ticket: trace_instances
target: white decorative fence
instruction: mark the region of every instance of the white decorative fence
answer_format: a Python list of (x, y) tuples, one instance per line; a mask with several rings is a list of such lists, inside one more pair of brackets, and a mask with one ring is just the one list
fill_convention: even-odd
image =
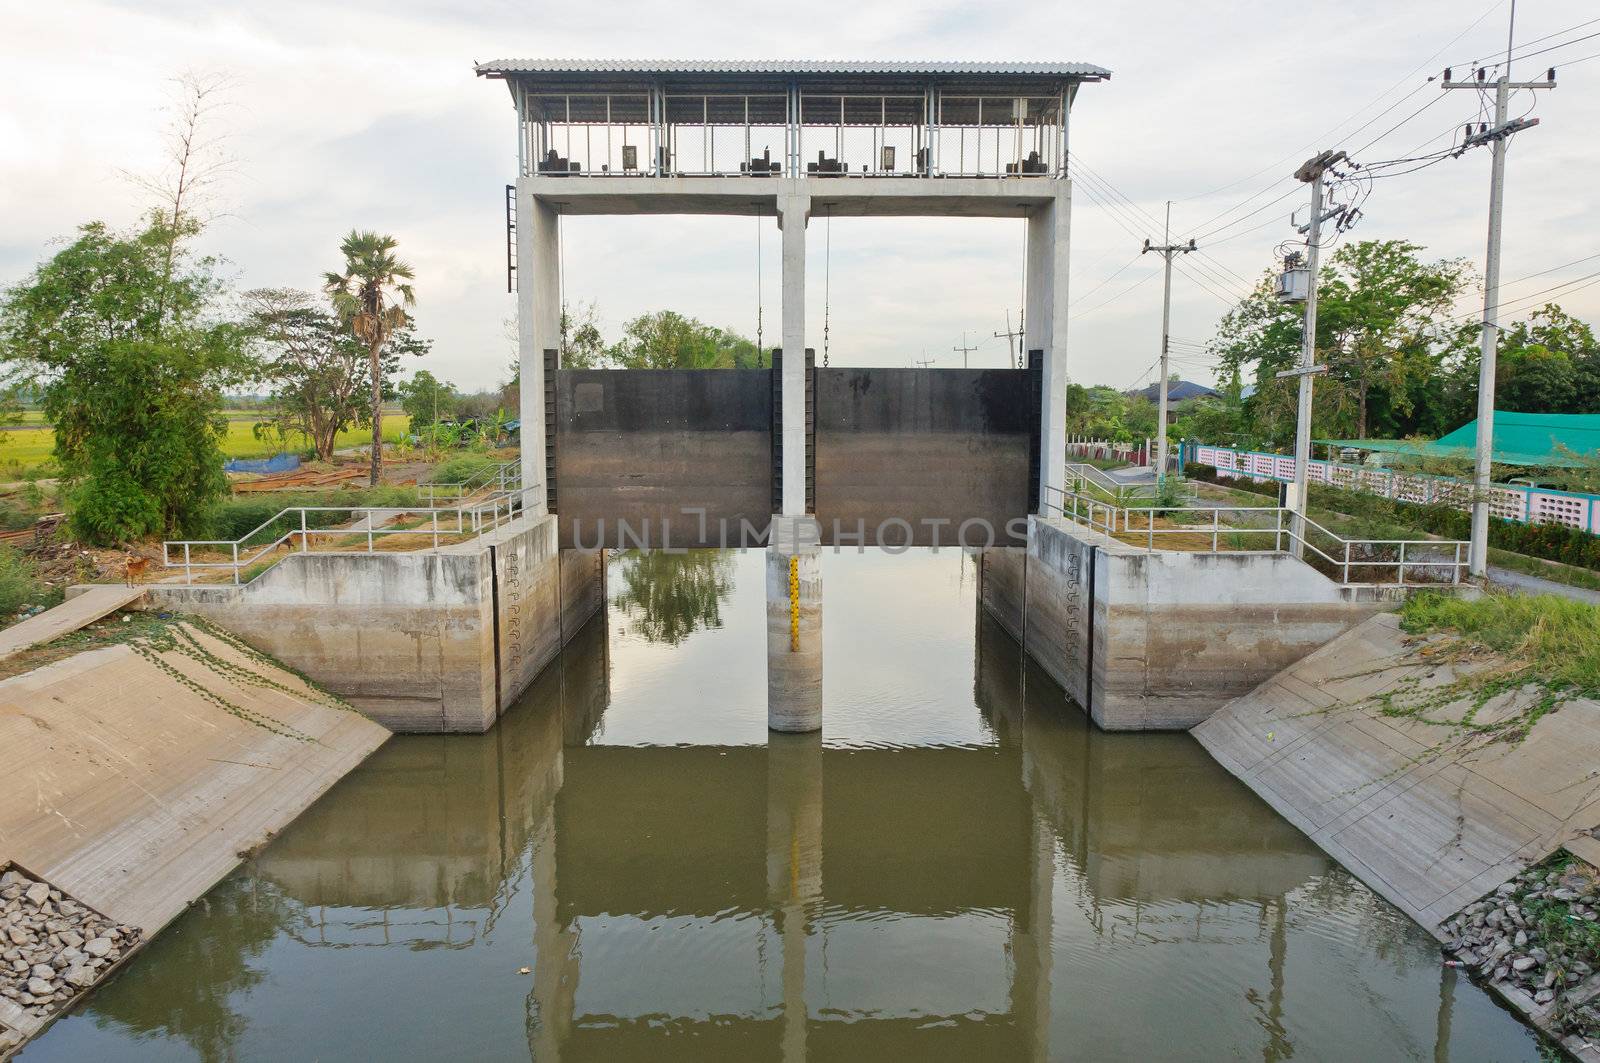
[[(1416, 503), (1443, 503), (1464, 510), (1471, 506), (1472, 484), (1455, 478), (1313, 460), (1308, 469), (1309, 481)], [(1600, 535), (1600, 496), (1498, 483), (1490, 488), (1491, 515), (1510, 521), (1526, 523), (1556, 523)], [(1186, 460), (1215, 467), (1222, 476), (1290, 482), (1295, 478), (1293, 456), (1244, 451), (1193, 443), (1187, 447)]]

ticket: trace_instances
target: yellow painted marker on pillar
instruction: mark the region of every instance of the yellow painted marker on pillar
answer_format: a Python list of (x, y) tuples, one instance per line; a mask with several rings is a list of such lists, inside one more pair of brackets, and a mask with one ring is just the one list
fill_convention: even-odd
[(791, 652), (797, 652), (799, 648), (799, 592), (798, 557), (790, 557), (789, 562), (789, 593)]

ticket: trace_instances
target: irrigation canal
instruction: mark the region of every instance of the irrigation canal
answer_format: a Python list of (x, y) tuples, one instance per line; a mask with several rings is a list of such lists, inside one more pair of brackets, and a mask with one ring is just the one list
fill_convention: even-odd
[(822, 736), (767, 736), (762, 553), (616, 555), (609, 571), (610, 604), (487, 735), (398, 736), (181, 918), (83, 1006), (23, 1051), (22, 1059), (725, 1059), (1316, 1059), (1498, 1061), (1538, 1059), (1530, 1031), (1441, 960), (1428, 934), (1345, 872), (1222, 769), (1188, 735), (1100, 733), (976, 606), (971, 558), (914, 550), (902, 555), (825, 553), (826, 717)]

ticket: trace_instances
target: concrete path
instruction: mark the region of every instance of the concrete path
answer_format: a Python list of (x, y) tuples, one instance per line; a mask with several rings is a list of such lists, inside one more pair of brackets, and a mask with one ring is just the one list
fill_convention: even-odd
[[(204, 633), (183, 627), (194, 635), (201, 652), (160, 651), (157, 664), (124, 644), (87, 652), (0, 682), (0, 746), (6, 767), (0, 774), (0, 867), (12, 863), (119, 923), (141, 928), (145, 942), (238, 865), (242, 857), (271, 838), (388, 738), (390, 732), (353, 710), (338, 707), (288, 671), (263, 663)], [(13, 1005), (0, 1019), (31, 1037), (52, 1018), (25, 1016)], [(263, 683), (233, 678), (249, 673)]]
[(1600, 591), (1577, 587), (1490, 564), (1488, 571), (1491, 582), (1510, 589), (1530, 594), (1553, 594), (1592, 604), (1600, 605)]
[[(1429, 664), (1405, 641), (1394, 613), (1377, 615), (1223, 708), (1191, 732), (1215, 758), (1362, 880), (1437, 935), (1439, 923), (1535, 861), (1564, 846), (1586, 860), (1600, 860), (1600, 842), (1591, 832), (1600, 825), (1600, 702), (1574, 700), (1542, 718), (1521, 743), (1448, 744), (1449, 728), (1405, 718), (1382, 716), (1369, 699), (1412, 682), (1424, 689), (1446, 683), (1458, 674), (1447, 664)], [(1478, 720), (1486, 722), (1509, 710), (1501, 698), (1480, 709)], [(1430, 713), (1436, 719), (1458, 719), (1465, 706), (1450, 706)]]
[(1129, 485), (1155, 482), (1155, 471), (1151, 468), (1140, 466), (1129, 466), (1124, 468), (1112, 470), (1106, 470), (1106, 475), (1120, 483)]
[(119, 585), (96, 585), (52, 608), (0, 631), (0, 659), (78, 630), (136, 601), (144, 595), (144, 588)]

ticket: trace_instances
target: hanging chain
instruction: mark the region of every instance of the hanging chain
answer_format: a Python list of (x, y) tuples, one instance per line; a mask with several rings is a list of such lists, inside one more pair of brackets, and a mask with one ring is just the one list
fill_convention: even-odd
[(762, 240), (763, 236), (762, 227), (762, 208), (758, 205), (756, 214), (757, 220), (757, 283), (758, 305), (757, 328), (757, 366), (761, 365), (765, 356), (763, 342), (763, 313)]
[(1018, 370), (1026, 368), (1025, 353), (1026, 336), (1025, 329), (1025, 317), (1027, 301), (1027, 281), (1029, 229), (1029, 220), (1024, 219), (1023, 224), (1022, 261), (1023, 287), (1019, 313), (1017, 344), (1017, 366)]
[(566, 360), (567, 344), (567, 336), (569, 324), (565, 300), (564, 227), (562, 223), (564, 206), (558, 204), (557, 209), (556, 237), (557, 247), (558, 305), (558, 365)]
[(831, 293), (831, 227), (832, 209), (830, 204), (827, 209), (825, 241), (825, 302), (824, 325), (824, 355), (823, 364), (825, 369), (829, 364), (830, 342)]

